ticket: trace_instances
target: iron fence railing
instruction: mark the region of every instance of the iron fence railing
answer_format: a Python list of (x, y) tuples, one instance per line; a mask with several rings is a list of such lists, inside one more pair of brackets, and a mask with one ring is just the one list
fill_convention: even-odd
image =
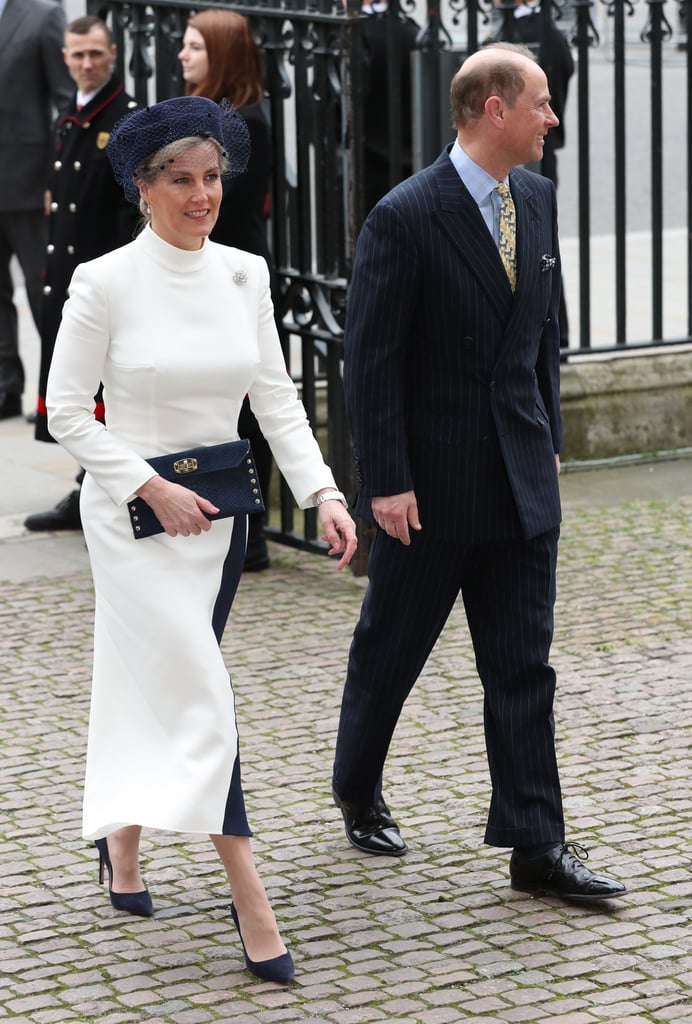
[[(271, 223), (272, 247), (280, 285), (280, 311), (286, 360), (338, 480), (352, 485), (352, 459), (341, 388), (342, 335), (352, 254), (364, 211), (364, 104), (381, 103), (387, 105), (389, 182), (394, 185), (405, 174), (398, 19), (409, 15), (419, 26), (412, 66), (414, 168), (433, 161), (452, 135), (448, 112), (448, 82), (464, 56), (478, 48), (500, 24), (514, 17), (514, 0), (389, 0), (387, 95), (368, 95), (363, 57), (361, 0), (263, 0), (191, 4), (177, 0), (87, 0), (87, 9), (110, 22), (119, 51), (120, 70), (139, 103), (147, 103), (183, 92), (177, 55), (189, 12), (202, 8), (233, 8), (250, 18), (264, 54), (267, 104), (275, 155)], [(692, 216), (688, 198), (692, 184), (692, 74), (687, 43), (688, 0), (539, 0), (545, 33), (539, 43), (540, 59), (550, 75), (552, 53), (548, 28), (552, 17), (569, 38), (577, 68), (570, 92), (570, 140), (560, 159), (572, 182), (566, 187), (561, 169), (560, 202), (571, 213), (578, 252), (575, 315), (579, 329), (562, 355), (628, 350), (642, 345), (667, 348), (692, 341)], [(672, 300), (686, 309), (686, 323), (672, 336), (666, 336), (666, 234), (672, 221), (667, 197), (671, 180), (683, 183), (671, 213), (675, 226), (687, 233), (686, 264), (681, 287)], [(592, 321), (594, 236), (600, 234), (607, 219), (614, 243), (612, 266), (597, 266), (599, 289), (608, 274), (614, 324), (605, 343), (595, 339)], [(271, 534), (289, 544), (321, 549), (315, 514), (305, 513), (297, 529), (292, 500), (282, 489), (280, 521)], [(643, 280), (632, 286), (628, 256), (633, 172), (637, 177), (638, 228), (644, 222), (648, 255)], [(631, 338), (628, 319), (633, 287), (650, 291), (650, 323), (645, 337)], [(591, 140), (605, 125), (612, 154), (604, 165), (601, 144), (595, 151)], [(628, 72), (632, 62), (645, 75), (646, 89), (638, 76), (634, 101)], [(639, 146), (634, 160), (628, 155), (633, 137)], [(675, 157), (666, 150), (671, 137), (675, 142)]]

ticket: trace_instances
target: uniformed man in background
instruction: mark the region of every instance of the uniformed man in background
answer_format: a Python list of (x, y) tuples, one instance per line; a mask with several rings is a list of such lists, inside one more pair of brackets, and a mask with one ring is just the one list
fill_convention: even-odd
[[(58, 120), (56, 146), (51, 181), (49, 232), (41, 323), (41, 366), (35, 428), (37, 440), (53, 441), (47, 429), (45, 394), (52, 353), (70, 280), (76, 265), (95, 258), (132, 240), (137, 222), (137, 209), (125, 200), (122, 189), (116, 184), (105, 150), (113, 126), (136, 105), (113, 70), (117, 54), (108, 25), (96, 17), (84, 16), (67, 25), (63, 53), (70, 75), (77, 87), (71, 103)], [(29, 515), (24, 526), (33, 531), (68, 529), (80, 529), (79, 492), (77, 487), (50, 511)], [(95, 414), (103, 419), (103, 408), (99, 398), (95, 398)], [(76, 480), (81, 483), (81, 471)]]

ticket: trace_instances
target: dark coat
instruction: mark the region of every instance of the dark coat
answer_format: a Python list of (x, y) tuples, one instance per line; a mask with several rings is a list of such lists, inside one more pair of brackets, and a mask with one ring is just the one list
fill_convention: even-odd
[(105, 149), (111, 130), (120, 119), (137, 105), (126, 92), (117, 77), (113, 77), (83, 109), (76, 111), (76, 95), (58, 121), (54, 164), (49, 185), (52, 195), (41, 331), (41, 364), (36, 429), (36, 439), (50, 441), (45, 414), (45, 392), (54, 345), (69, 284), (76, 266), (132, 241), (139, 215), (136, 207), (125, 199), (123, 191), (116, 182)]
[(396, 29), (401, 50), (398, 77), (399, 84), (397, 97), (401, 112), (401, 146), (402, 164), (399, 181), (412, 174), (412, 81), (411, 58), (420, 29), (414, 21), (401, 15), (392, 23), (393, 14), (387, 11), (368, 15), (359, 22), (363, 40), (364, 78), (364, 96), (363, 111), (364, 141), (365, 212), (369, 211), (390, 188), (389, 161), (389, 42), (390, 25)]
[[(268, 241), (268, 223), (273, 155), (270, 126), (261, 105), (238, 108), (249, 128), (251, 148), (247, 169), (243, 174), (225, 180), (223, 184), (223, 197), (216, 225), (210, 235), (211, 240), (238, 248), (265, 258), (269, 268), (271, 293), (274, 304), (277, 327), (281, 331), (279, 308), (279, 287)], [(239, 424), (240, 436), (250, 438), (260, 478), (260, 484), (264, 494), (269, 494), (272, 454), (246, 398), (241, 409)], [(261, 517), (251, 517), (251, 534), (254, 528), (252, 523)]]
[(223, 198), (216, 224), (210, 235), (211, 240), (228, 245), (259, 255), (270, 261), (267, 226), (273, 157), (269, 124), (261, 106), (238, 108), (249, 129), (251, 148), (248, 166), (244, 174), (225, 180), (223, 186)]
[(560, 504), (555, 457), (562, 443), (559, 403), (559, 340), (557, 314), (561, 286), (555, 187), (548, 180), (517, 167), (509, 177), (517, 218), (518, 288), (513, 295), (496, 246), (475, 203), (448, 157), (449, 146), (435, 163), (393, 189), (367, 217), (358, 241), (345, 330), (344, 382), (359, 481), (358, 514), (371, 518), (371, 498), (415, 490), (425, 534), (461, 544), (534, 537), (559, 526)]

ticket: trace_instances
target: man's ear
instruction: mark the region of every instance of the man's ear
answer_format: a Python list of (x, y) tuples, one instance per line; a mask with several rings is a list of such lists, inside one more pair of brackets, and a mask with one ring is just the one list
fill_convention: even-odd
[(484, 108), (486, 115), (495, 127), (500, 128), (504, 127), (504, 103), (499, 96), (494, 95), (485, 100)]

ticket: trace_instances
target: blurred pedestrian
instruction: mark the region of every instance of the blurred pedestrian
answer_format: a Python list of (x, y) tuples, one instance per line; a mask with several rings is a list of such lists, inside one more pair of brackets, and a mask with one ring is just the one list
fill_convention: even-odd
[(51, 0), (0, 0), (0, 419), (21, 415), (25, 376), (19, 349), (18, 321), (11, 268), (12, 255), (16, 256), (23, 274), (28, 302), (36, 328), (40, 331), (41, 304), (47, 233), (46, 198), (55, 115), (68, 104), (72, 93), (72, 84), (62, 57), (64, 14), (60, 6)]
[[(146, 459), (235, 440), (242, 399), (247, 395), (300, 508), (318, 507), (330, 550), (344, 568), (356, 549), (355, 526), (322, 456), (285, 364), (273, 316), (266, 262), (259, 256), (208, 241), (222, 198), (221, 176), (245, 171), (249, 147), (247, 127), (239, 113), (200, 97), (179, 97), (131, 113), (114, 128), (108, 146), (116, 178), (147, 223), (135, 241), (76, 269), (53, 353), (47, 396), (49, 430), (86, 470), (81, 499), (83, 525), (95, 584), (94, 665), (83, 810), (83, 837), (96, 841), (114, 908), (143, 916), (153, 915), (153, 902), (140, 874), (139, 843), (143, 826), (183, 833), (209, 833), (226, 871), (232, 892), (231, 914), (241, 938), (247, 967), (255, 976), (278, 982), (290, 982), (295, 971), (254, 863), (242, 788), (233, 692), (219, 646), (242, 570), (246, 539), (245, 515), (209, 521), (220, 509), (199, 494), (159, 476)], [(165, 532), (135, 539), (140, 502), (150, 507)], [(93, 394), (103, 381), (107, 426), (93, 418)], [(179, 469), (194, 472), (197, 460), (185, 458)]]
[[(137, 213), (133, 205), (127, 202), (113, 175), (106, 148), (113, 125), (137, 104), (126, 92), (114, 69), (117, 53), (109, 28), (100, 18), (85, 16), (70, 23), (66, 29), (63, 55), (71, 77), (77, 88), (67, 109), (58, 121), (54, 163), (49, 183), (51, 195), (49, 230), (41, 321), (41, 361), (35, 431), (37, 441), (53, 441), (47, 427), (45, 392), (54, 345), (70, 280), (77, 265), (97, 257), (132, 240), (137, 222)], [(24, 525), (31, 531), (81, 529), (78, 487), (60, 501), (54, 509), (28, 516)], [(103, 418), (102, 403), (97, 399), (95, 413)]]
[[(364, 46), (363, 61), (363, 124), (364, 196), (366, 213), (399, 181), (410, 176), (413, 169), (412, 142), (412, 79), (411, 56), (415, 48), (420, 29), (414, 21), (400, 11), (391, 14), (387, 2), (362, 4), (363, 19), (360, 24)], [(399, 65), (394, 69), (397, 86), (397, 103), (401, 120), (401, 167), (394, 170), (398, 173), (397, 181), (392, 181), (389, 140), (390, 136), (390, 34), (393, 28), (400, 50)]]
[[(198, 12), (188, 20), (179, 56), (187, 94), (204, 96), (218, 103), (225, 99), (241, 112), (250, 132), (251, 152), (246, 172), (225, 181), (219, 217), (210, 237), (214, 241), (233, 246), (263, 257), (269, 266), (272, 296), (276, 313), (279, 307), (280, 296), (268, 239), (268, 223), (273, 156), (270, 127), (262, 106), (264, 87), (261, 55), (248, 19), (235, 11), (218, 9)], [(241, 410), (239, 429), (241, 437), (248, 437), (253, 449), (262, 490), (269, 501), (272, 465), (271, 452), (246, 399)], [(269, 567), (269, 558), (264, 529), (269, 515), (265, 512), (250, 517), (244, 571), (261, 571)], [(281, 330), (280, 317), (277, 313), (277, 328)]]

